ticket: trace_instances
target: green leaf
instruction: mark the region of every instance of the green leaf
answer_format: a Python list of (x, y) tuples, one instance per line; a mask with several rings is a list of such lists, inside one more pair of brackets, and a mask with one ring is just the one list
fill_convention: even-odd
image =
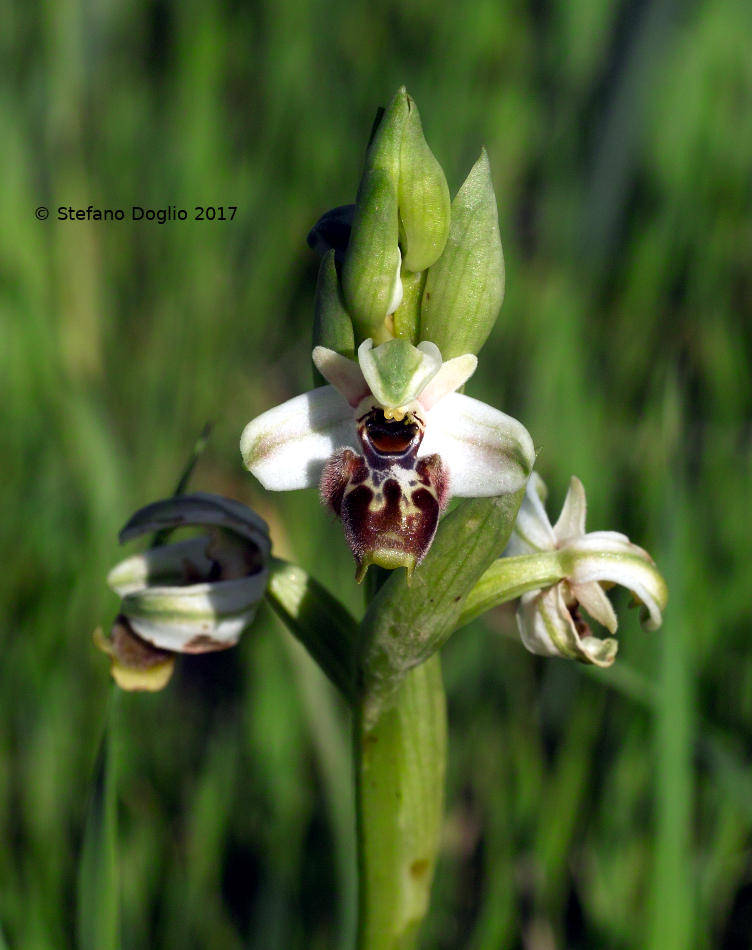
[(270, 561), (270, 574), (266, 596), (275, 611), (291, 632), (305, 647), (316, 662), (352, 705), (355, 700), (355, 646), (357, 634), (357, 623), (342, 604), (300, 567), (273, 557)]
[(93, 777), (78, 871), (77, 914), (78, 950), (116, 950), (119, 946), (119, 878), (117, 858), (116, 767), (113, 727), (119, 701), (118, 689), (113, 688), (108, 717), (98, 754)]
[(409, 586), (406, 571), (395, 572), (370, 603), (361, 627), (361, 660), (364, 694), (367, 698), (367, 719), (372, 721), (391, 700), (395, 690), (408, 671), (434, 654), (457, 627), (468, 594), (504, 548), (511, 533), (525, 488), (516, 493), (489, 498), (470, 499), (461, 504), (443, 520), (432, 546), (423, 562), (415, 571)]
[(445, 249), (438, 261), (429, 269), (422, 302), (420, 339), (433, 341), (440, 348), (444, 360), (467, 353), (477, 354), (485, 342), (495, 322), (504, 297), (505, 274), (503, 254), (498, 224), (498, 214), (488, 159), (484, 150), (452, 203), (450, 230)]

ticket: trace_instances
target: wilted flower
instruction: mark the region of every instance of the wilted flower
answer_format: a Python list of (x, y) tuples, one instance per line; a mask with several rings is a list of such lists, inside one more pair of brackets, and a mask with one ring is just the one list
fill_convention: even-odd
[(390, 568), (405, 566), (410, 573), (429, 550), (441, 512), (452, 495), (467, 497), (492, 496), (519, 490), (529, 476), (535, 456), (532, 440), (521, 423), (486, 404), (456, 392), (474, 372), (478, 359), (468, 354), (443, 362), (438, 347), (427, 341), (415, 347), (403, 340), (391, 340), (375, 347), (369, 338), (358, 347), (358, 364), (323, 346), (313, 349), (314, 364), (331, 385), (317, 388), (270, 410), (249, 423), (241, 437), (241, 452), (246, 465), (268, 490), (286, 490), (320, 486), (323, 501), (342, 519), (346, 538), (357, 562), (359, 581), (371, 563)]
[(162, 689), (171, 674), (175, 653), (202, 653), (232, 647), (253, 619), (267, 583), (270, 543), (267, 524), (254, 512), (238, 502), (216, 495), (199, 492), (159, 501), (137, 511), (120, 533), (121, 544), (145, 533), (169, 531), (183, 527), (205, 527), (206, 533), (188, 539), (154, 547), (118, 563), (106, 578), (111, 588), (123, 598), (110, 638), (98, 637), (98, 644), (112, 657), (112, 674), (120, 686), (126, 689)]
[(631, 591), (637, 601), (642, 604), (641, 619), (646, 629), (653, 630), (660, 625), (667, 600), (667, 589), (664, 581), (647, 552), (630, 542), (624, 534), (610, 531), (585, 532), (586, 502), (584, 489), (579, 479), (573, 476), (559, 519), (552, 527), (544, 507), (545, 487), (537, 473), (532, 474), (505, 556), (512, 556), (557, 551), (565, 577), (555, 585), (523, 594), (517, 612), (517, 622), (524, 645), (533, 653), (570, 658), (604, 667), (612, 664), (619, 646), (614, 638), (601, 639), (593, 635), (582, 614), (581, 608), (613, 634), (617, 629), (617, 617), (603, 589), (618, 584)]

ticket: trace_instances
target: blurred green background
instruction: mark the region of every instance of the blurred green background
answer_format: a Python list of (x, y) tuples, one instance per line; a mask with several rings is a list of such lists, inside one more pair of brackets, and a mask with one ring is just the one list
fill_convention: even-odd
[[(92, 770), (110, 693), (106, 660), (92, 647), (91, 632), (117, 609), (103, 574), (119, 557), (116, 532), (135, 508), (170, 491), (204, 422), (214, 420), (214, 434), (192, 484), (245, 500), (269, 518), (278, 553), (295, 558), (358, 611), (361, 597), (341, 531), (310, 493), (268, 496), (240, 466), (237, 438), (251, 416), (310, 386), (309, 337), (317, 262), (304, 243), (307, 230), (325, 208), (352, 200), (374, 111), (404, 82), (420, 106), (426, 135), (455, 192), (484, 144), (491, 158), (507, 262), (507, 300), (469, 391), (519, 417), (533, 434), (555, 514), (573, 472), (587, 485), (590, 529), (619, 529), (650, 550), (669, 581), (671, 598), (663, 629), (646, 635), (621, 597), (621, 652), (611, 672), (532, 657), (518, 643), (512, 610), (499, 609), (455, 636), (443, 652), (451, 722), (446, 831), (424, 948), (583, 948), (743, 948), (752, 944), (752, 571), (750, 567), (752, 348), (752, 6), (720, 0), (510, 0), (467, 4), (315, 2), (37, 0), (0, 6), (0, 398), (3, 409), (0, 509), (0, 947), (59, 950), (74, 943), (76, 870)], [(347, 948), (354, 892), (347, 713), (316, 669), (264, 611), (236, 651), (184, 661), (164, 694), (122, 697), (118, 718), (122, 934), (125, 948)], [(233, 222), (59, 222), (57, 206), (95, 207), (237, 205)]]

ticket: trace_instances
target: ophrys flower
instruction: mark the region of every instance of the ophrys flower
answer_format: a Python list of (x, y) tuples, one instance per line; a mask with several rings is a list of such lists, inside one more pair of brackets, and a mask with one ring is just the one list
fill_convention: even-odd
[(254, 618), (269, 577), (267, 565), (271, 546), (266, 523), (253, 511), (235, 500), (199, 491), (156, 502), (136, 512), (120, 533), (121, 544), (146, 533), (171, 531), (185, 527), (199, 527), (204, 534), (154, 547), (123, 560), (108, 573), (108, 585), (123, 598), (109, 639), (99, 636), (98, 645), (112, 657), (112, 676), (123, 689), (155, 690), (164, 687), (172, 672), (175, 653), (203, 653), (232, 647)]
[(247, 425), (241, 439), (241, 452), (246, 465), (268, 490), (285, 490), (320, 486), (322, 499), (343, 522), (346, 538), (356, 560), (359, 581), (371, 563), (390, 568), (405, 566), (410, 574), (429, 549), (442, 512), (451, 496), (468, 497), (491, 496), (520, 490), (531, 472), (535, 454), (532, 440), (522, 424), (489, 405), (456, 392), (476, 370), (477, 358), (469, 353), (444, 362), (436, 345), (426, 341), (415, 347), (403, 340), (390, 340), (376, 347), (369, 338), (359, 346), (357, 363), (321, 346), (313, 350), (313, 362), (330, 384), (294, 398), (262, 414)]
[(537, 473), (533, 473), (517, 518), (513, 535), (505, 552), (506, 556), (533, 555), (543, 552), (556, 552), (563, 576), (562, 580), (549, 587), (530, 591), (522, 595), (517, 612), (517, 622), (524, 645), (533, 653), (570, 658), (604, 667), (612, 665), (618, 648), (617, 641), (612, 638), (600, 639), (593, 634), (580, 608), (614, 634), (618, 628), (617, 617), (603, 588), (619, 584), (630, 590), (642, 607), (641, 619), (647, 629), (654, 630), (660, 625), (667, 598), (667, 588), (650, 555), (621, 533), (610, 531), (585, 532), (586, 500), (583, 484), (573, 475), (559, 519), (552, 527), (544, 507), (545, 487)]

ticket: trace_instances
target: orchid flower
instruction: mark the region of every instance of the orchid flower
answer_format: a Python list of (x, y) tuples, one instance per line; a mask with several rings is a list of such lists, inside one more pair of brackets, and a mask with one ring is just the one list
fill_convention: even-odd
[(443, 362), (438, 347), (428, 341), (415, 346), (397, 338), (375, 346), (369, 338), (358, 347), (358, 363), (320, 345), (313, 350), (313, 362), (330, 384), (296, 397), (262, 414), (247, 425), (241, 437), (241, 453), (246, 466), (268, 490), (286, 490), (320, 486), (322, 501), (342, 520), (346, 538), (357, 563), (357, 578), (360, 582), (371, 563), (390, 568), (405, 566), (410, 575), (430, 547), (441, 515), (451, 496), (472, 497), (499, 495), (520, 490), (530, 474), (535, 456), (532, 440), (521, 423), (484, 403), (456, 392), (476, 370), (477, 358), (469, 353)]
[(157, 546), (123, 560), (110, 571), (107, 580), (110, 587), (123, 598), (109, 638), (97, 637), (98, 646), (111, 656), (111, 673), (123, 689), (154, 690), (163, 688), (172, 673), (175, 653), (201, 653), (231, 648), (254, 618), (269, 577), (267, 565), (271, 547), (266, 523), (255, 512), (236, 501), (208, 493), (198, 492), (156, 502), (136, 512), (120, 533), (121, 544), (145, 533), (169, 531), (183, 527), (200, 527), (205, 533), (188, 539)]
[(561, 513), (555, 525), (551, 525), (543, 504), (546, 490), (541, 478), (534, 472), (530, 479), (505, 556), (527, 555), (545, 552), (557, 552), (565, 577), (553, 586), (529, 591), (522, 595), (517, 612), (517, 623), (523, 643), (533, 653), (574, 659), (604, 667), (612, 665), (618, 648), (617, 641), (612, 638), (600, 639), (594, 635), (582, 615), (581, 607), (612, 634), (617, 630), (617, 617), (603, 589), (618, 584), (630, 590), (638, 603), (642, 604), (641, 621), (648, 630), (654, 630), (660, 625), (667, 600), (666, 585), (649, 554), (620, 533), (611, 531), (585, 532), (586, 498), (582, 482), (573, 475)]

